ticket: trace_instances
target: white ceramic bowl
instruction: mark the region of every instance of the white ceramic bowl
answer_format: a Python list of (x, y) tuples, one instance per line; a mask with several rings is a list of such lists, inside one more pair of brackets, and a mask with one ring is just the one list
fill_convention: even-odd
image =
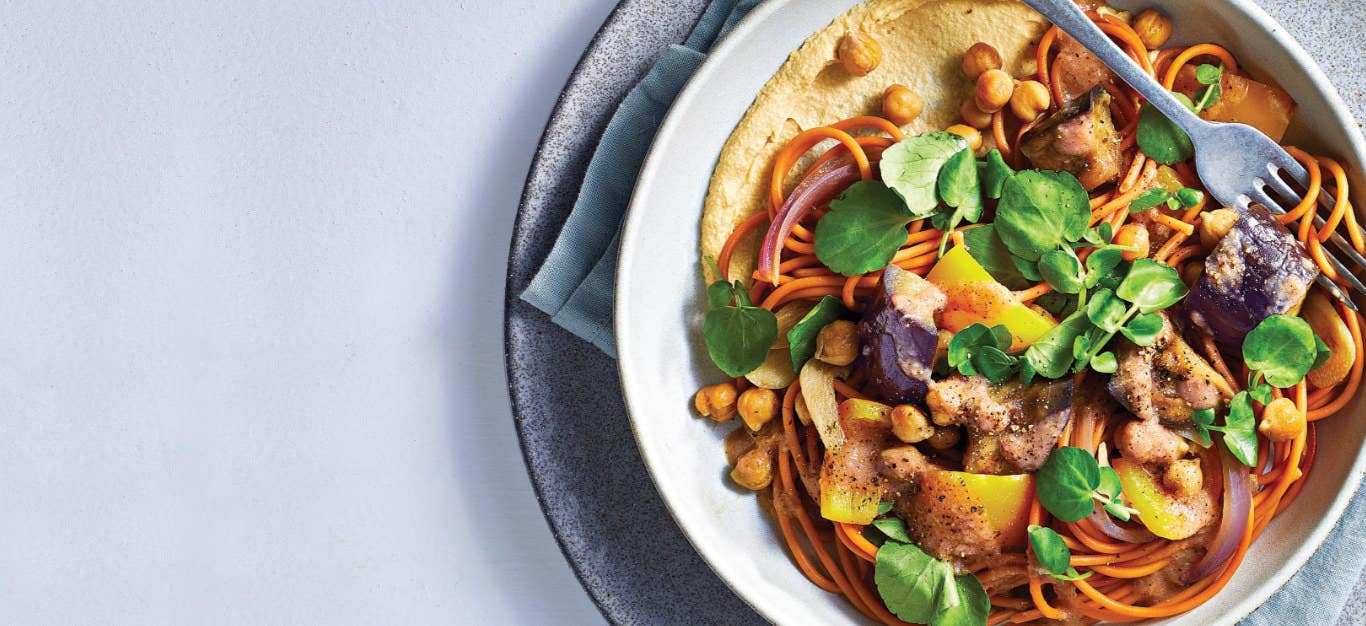
[[(639, 179), (623, 234), (617, 279), (615, 321), (621, 381), (641, 453), (668, 508), (702, 556), (736, 593), (772, 622), (839, 624), (866, 622), (847, 602), (808, 583), (789, 558), (773, 522), (760, 511), (753, 496), (730, 485), (722, 450), (723, 430), (690, 413), (691, 395), (701, 386), (722, 379), (708, 359), (701, 341), (702, 290), (698, 258), (698, 224), (709, 178), (722, 145), (764, 83), (803, 41), (853, 4), (852, 0), (767, 0), (718, 45), (680, 95), (660, 129)], [(1302, 567), (1340, 517), (1366, 468), (1366, 458), (1359, 454), (1366, 431), (1359, 398), (1341, 414), (1320, 423), (1318, 459), (1310, 480), (1293, 506), (1273, 521), (1227, 587), (1210, 601), (1190, 613), (1153, 623), (1203, 625), (1232, 622), (1254, 611)], [(1211, 41), (1223, 44), (1255, 72), (1274, 77), (1300, 104), (1292, 136), (1299, 144), (1350, 162), (1354, 189), (1364, 189), (1360, 168), (1366, 161), (1366, 144), (1347, 110), (1319, 67), (1281, 27), (1248, 0), (1175, 1), (1156, 1), (1175, 20), (1177, 42)], [(1154, 3), (1116, 2), (1122, 9)]]

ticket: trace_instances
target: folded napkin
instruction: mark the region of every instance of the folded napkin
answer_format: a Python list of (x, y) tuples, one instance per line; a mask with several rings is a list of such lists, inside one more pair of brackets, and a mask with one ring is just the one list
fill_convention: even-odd
[[(619, 231), (642, 162), (667, 109), (715, 42), (761, 0), (713, 0), (684, 44), (671, 46), (636, 87), (625, 98), (609, 123), (592, 159), (576, 202), (545, 262), (521, 298), (550, 315), (557, 324), (615, 357), (612, 324), (613, 295)], [(1358, 493), (1333, 533), (1302, 570), (1277, 594), (1242, 623), (1246, 626), (1281, 626), (1287, 624), (1335, 624), (1361, 575), (1366, 553), (1366, 495)]]
[(552, 316), (554, 323), (587, 340), (610, 355), (615, 356), (612, 329), (612, 303), (618, 248), (618, 234), (641, 164), (659, 126), (674, 99), (716, 41), (757, 4), (759, 0), (713, 0), (683, 45), (671, 45), (639, 84), (629, 92), (610, 121), (591, 160), (578, 197), (549, 256), (520, 298)]

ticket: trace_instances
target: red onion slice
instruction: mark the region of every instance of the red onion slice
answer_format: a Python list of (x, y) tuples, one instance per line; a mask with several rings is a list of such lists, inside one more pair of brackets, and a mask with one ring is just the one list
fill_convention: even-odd
[(1129, 543), (1144, 543), (1152, 540), (1157, 537), (1145, 528), (1131, 528), (1117, 524), (1104, 509), (1103, 507), (1097, 504), (1089, 520), (1096, 528), (1111, 539)]
[(1248, 470), (1221, 446), (1219, 455), (1223, 477), (1223, 493), (1221, 523), (1203, 558), (1190, 568), (1182, 577), (1182, 584), (1191, 584), (1209, 575), (1225, 563), (1235, 551), (1245, 532), (1251, 503), (1251, 493), (1248, 478)]
[(833, 199), (846, 188), (861, 178), (859, 169), (850, 156), (830, 158), (818, 168), (807, 173), (788, 197), (770, 225), (760, 249), (758, 271), (761, 278), (776, 285), (783, 244), (791, 232), (794, 225), (807, 216), (815, 208)]

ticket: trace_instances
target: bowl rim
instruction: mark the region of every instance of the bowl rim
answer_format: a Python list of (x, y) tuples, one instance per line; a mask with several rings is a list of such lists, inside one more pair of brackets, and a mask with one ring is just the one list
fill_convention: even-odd
[[(692, 547), (737, 596), (769, 622), (779, 617), (740, 589), (744, 589), (708, 551), (702, 549), (693, 530), (684, 522), (677, 509), (676, 494), (659, 482), (657, 464), (644, 443), (638, 420), (642, 399), (632, 393), (636, 375), (626, 366), (635, 350), (631, 332), (625, 332), (631, 305), (622, 278), (631, 273), (632, 251), (644, 219), (638, 207), (663, 168), (660, 146), (671, 141), (681, 131), (680, 112), (694, 105), (702, 85), (731, 56), (761, 23), (778, 13), (784, 6), (804, 0), (764, 0), (720, 39), (684, 85), (662, 119), (637, 177), (620, 234), (617, 269), (614, 276), (613, 325), (617, 351), (617, 367), (627, 414), (641, 457), (661, 500)], [(1340, 119), (1349, 122), (1342, 127), (1357, 169), (1366, 165), (1366, 140), (1344, 100), (1318, 63), (1286, 29), (1252, 0), (1210, 0), (1239, 15), (1271, 35), (1279, 55), (1284, 55), (1304, 70), (1318, 96), (1335, 116), (1331, 125), (1337, 126)], [(1366, 454), (1360, 449), (1325, 514), (1317, 519), (1288, 559), (1240, 601), (1234, 612), (1241, 614), (1236, 621), (1244, 620), (1274, 597), (1306, 564), (1340, 522), (1353, 497), (1366, 479)], [(1155, 7), (1175, 0), (1155, 0)], [(847, 9), (831, 14), (832, 20)]]

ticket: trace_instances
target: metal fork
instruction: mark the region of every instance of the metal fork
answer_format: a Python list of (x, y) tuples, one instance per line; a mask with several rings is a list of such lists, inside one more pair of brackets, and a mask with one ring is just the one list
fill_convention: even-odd
[[(1211, 123), (1198, 117), (1148, 74), (1100, 30), (1072, 0), (1022, 0), (1077, 41), (1186, 133), (1194, 145), (1197, 172), (1207, 191), (1223, 205), (1246, 211), (1250, 203), (1261, 204), (1274, 213), (1282, 214), (1300, 203), (1302, 198), (1281, 176), (1287, 176), (1307, 189), (1310, 179), (1307, 170), (1277, 143), (1250, 125), (1231, 123)], [(1359, 268), (1366, 268), (1366, 261), (1341, 234), (1334, 233), (1329, 240), (1330, 244)], [(1338, 273), (1357, 293), (1366, 294), (1366, 286), (1334, 254), (1324, 252)], [(1335, 282), (1320, 273), (1316, 282), (1354, 311), (1358, 308)], [(1320, 194), (1319, 203), (1330, 209), (1336, 201), (1325, 191)], [(1326, 221), (1316, 213), (1315, 222), (1321, 228)]]

